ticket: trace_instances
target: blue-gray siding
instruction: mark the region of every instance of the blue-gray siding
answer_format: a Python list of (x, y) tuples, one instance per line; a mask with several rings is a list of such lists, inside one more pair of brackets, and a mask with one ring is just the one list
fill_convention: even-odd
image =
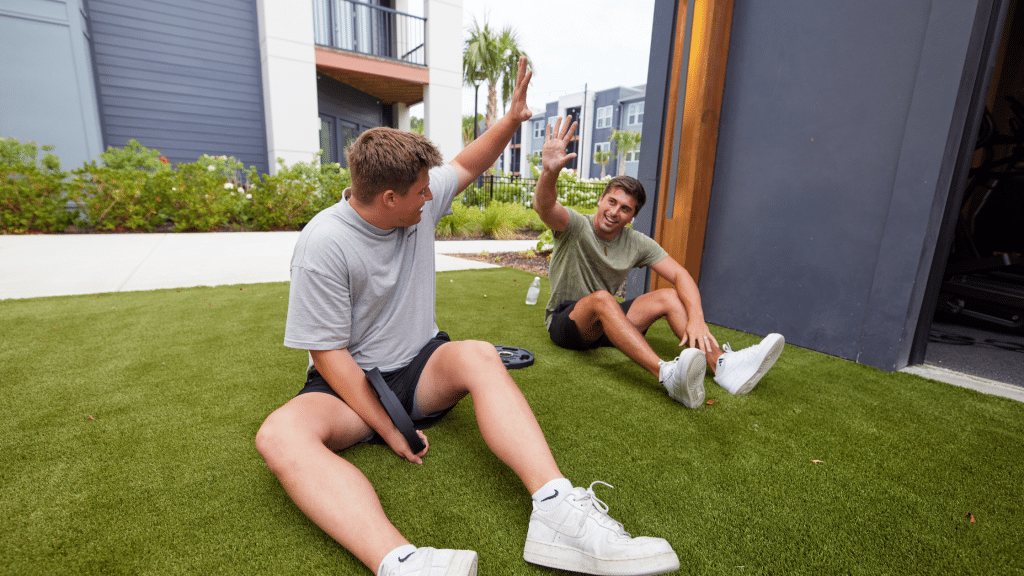
[(66, 169), (75, 168), (96, 157), (102, 150), (99, 119), (88, 45), (88, 32), (80, 0), (1, 0), (0, 5), (0, 137), (12, 137), (22, 141), (55, 146), (53, 153), (57, 155)]
[(88, 0), (88, 5), (105, 146), (121, 147), (131, 139), (158, 150), (173, 163), (192, 162), (203, 154), (232, 156), (264, 173), (268, 170), (267, 147), (258, 38), (256, 3), (248, 0)]

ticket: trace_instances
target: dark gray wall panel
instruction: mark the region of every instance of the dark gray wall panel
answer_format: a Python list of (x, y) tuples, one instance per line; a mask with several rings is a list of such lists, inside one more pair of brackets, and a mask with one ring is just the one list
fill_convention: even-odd
[(949, 191), (936, 182), (946, 147), (977, 1), (923, 0), (824, 3), (813, 0), (786, 0), (768, 3), (736, 1), (714, 178), (700, 282), (706, 317), (711, 322), (755, 333), (782, 332), (791, 343), (889, 369), (899, 367), (898, 350), (914, 297), (914, 285), (929, 239), (933, 205)]
[(268, 165), (256, 4), (245, 0), (174, 0), (159, 2), (151, 0), (88, 0), (94, 41), (92, 47), (95, 62), (106, 145), (120, 147), (132, 138), (159, 151), (174, 163), (194, 161), (203, 154), (233, 156), (265, 173)]
[(320, 114), (326, 114), (368, 127), (391, 125), (385, 117), (384, 108), (379, 100), (373, 96), (362, 92), (352, 87), (322, 75), (318, 75), (318, 106)]

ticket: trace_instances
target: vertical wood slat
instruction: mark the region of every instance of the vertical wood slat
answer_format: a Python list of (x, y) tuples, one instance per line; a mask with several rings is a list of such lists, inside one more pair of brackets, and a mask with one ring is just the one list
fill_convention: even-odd
[[(699, 276), (713, 174), (734, 0), (690, 0), (680, 0), (677, 13), (675, 49), (673, 54), (671, 88), (665, 118), (674, 120), (679, 104), (679, 77), (685, 46), (686, 10), (694, 10), (687, 71), (686, 92), (682, 103), (683, 115), (679, 143), (674, 142), (674, 130), (666, 130), (662, 161), (658, 223), (656, 238), (666, 251), (683, 265), (696, 280)], [(673, 219), (665, 218), (669, 187), (674, 187)], [(667, 281), (654, 274), (652, 288), (671, 287)], [(678, 161), (677, 179), (670, 183), (671, 164)]]

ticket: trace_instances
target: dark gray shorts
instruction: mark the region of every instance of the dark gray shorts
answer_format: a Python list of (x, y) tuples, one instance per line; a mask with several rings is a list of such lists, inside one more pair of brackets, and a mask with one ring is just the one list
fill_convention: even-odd
[[(564, 300), (553, 310), (550, 324), (548, 330), (552, 341), (557, 345), (563, 348), (575, 350), (586, 350), (604, 347), (615, 347), (604, 333), (596, 341), (588, 342), (583, 339), (577, 325), (570, 317), (578, 300)], [(625, 315), (636, 299), (631, 299), (619, 304)]]
[[(437, 335), (425, 344), (409, 364), (396, 370), (381, 373), (386, 384), (395, 394), (413, 421), (416, 428), (422, 430), (432, 426), (447, 414), (452, 407), (428, 416), (421, 415), (416, 405), (415, 394), (419, 379), (426, 364), (432, 354), (443, 344), (451, 341), (447, 332), (439, 331)], [(337, 398), (342, 399), (314, 368), (307, 376), (306, 383), (297, 395), (314, 392), (319, 392), (329, 394)], [(375, 444), (385, 444), (382, 438), (376, 433), (368, 441)]]

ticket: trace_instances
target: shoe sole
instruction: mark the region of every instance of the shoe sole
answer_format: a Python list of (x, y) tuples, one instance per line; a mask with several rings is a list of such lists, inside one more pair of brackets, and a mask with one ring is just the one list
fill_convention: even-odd
[(784, 348), (785, 342), (783, 335), (779, 335), (771, 344), (771, 348), (753, 376), (749, 379), (732, 394), (737, 395), (743, 395), (751, 391), (771, 368), (780, 356)]
[(680, 568), (678, 556), (672, 550), (648, 557), (619, 560), (596, 558), (573, 548), (566, 548), (549, 544), (527, 541), (524, 550), (524, 560), (530, 563), (546, 567), (599, 576), (649, 576), (676, 571)]
[(703, 353), (698, 354), (694, 354), (686, 370), (686, 378), (681, 390), (673, 390), (673, 395), (671, 395), (674, 399), (690, 409), (696, 409), (702, 406), (705, 398), (704, 380), (707, 368), (706, 357)]

